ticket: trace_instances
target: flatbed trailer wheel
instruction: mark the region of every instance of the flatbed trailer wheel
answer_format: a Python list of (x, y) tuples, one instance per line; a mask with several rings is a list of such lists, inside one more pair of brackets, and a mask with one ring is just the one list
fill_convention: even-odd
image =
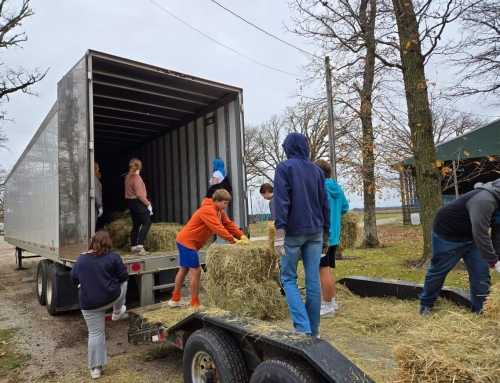
[(195, 332), (189, 337), (184, 350), (183, 361), (183, 371), (184, 383), (244, 383), (248, 382), (247, 372), (242, 355), (236, 343), (229, 334), (218, 328), (206, 327)]
[(317, 383), (322, 382), (325, 380), (315, 372), (313, 368), (304, 362), (292, 360), (270, 359), (258, 365), (251, 376), (250, 383)]
[(47, 283), (46, 283), (48, 268), (50, 264), (48, 260), (42, 260), (38, 263), (36, 280), (37, 282), (36, 293), (37, 291), (37, 298), (41, 306), (46, 304), (46, 289)]

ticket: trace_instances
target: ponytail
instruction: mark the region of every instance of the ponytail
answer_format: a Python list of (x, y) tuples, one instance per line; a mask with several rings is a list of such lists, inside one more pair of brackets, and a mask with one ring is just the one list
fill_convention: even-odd
[(129, 175), (134, 173), (134, 172), (138, 170), (142, 170), (142, 162), (137, 158), (132, 158), (129, 163), (129, 169), (128, 173)]

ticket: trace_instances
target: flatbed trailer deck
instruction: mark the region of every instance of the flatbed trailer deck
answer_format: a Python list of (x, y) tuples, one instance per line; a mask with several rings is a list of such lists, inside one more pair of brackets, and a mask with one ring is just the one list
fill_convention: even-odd
[(246, 317), (226, 311), (215, 309), (189, 313), (188, 309), (176, 308), (172, 309), (172, 316), (178, 318), (180, 309), (185, 311), (185, 319), (161, 322), (147, 319), (156, 310), (166, 310), (165, 318), (169, 318), (167, 305), (164, 303), (145, 307), (129, 310), (130, 327), (128, 336), (131, 343), (140, 344), (155, 342), (167, 342), (183, 350), (183, 372), (184, 382), (254, 383), (277, 382), (286, 383), (361, 382), (374, 382), (369, 377), (327, 341), (284, 329), (267, 322)]

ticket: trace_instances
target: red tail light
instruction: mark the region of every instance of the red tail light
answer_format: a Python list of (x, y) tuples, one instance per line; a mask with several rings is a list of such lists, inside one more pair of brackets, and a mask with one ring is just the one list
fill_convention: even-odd
[(139, 263), (134, 263), (133, 265), (132, 263), (131, 269), (135, 272), (139, 271), (141, 267)]

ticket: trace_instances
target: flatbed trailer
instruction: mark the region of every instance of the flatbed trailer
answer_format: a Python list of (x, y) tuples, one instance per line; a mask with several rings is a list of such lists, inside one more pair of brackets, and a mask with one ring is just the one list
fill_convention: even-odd
[[(144, 316), (156, 310), (165, 310), (165, 303), (148, 307), (129, 310), (130, 327), (128, 337), (130, 343), (141, 344), (155, 342), (166, 342), (183, 350), (183, 377), (185, 383), (323, 383), (372, 382), (374, 381), (328, 342), (281, 328), (270, 323), (215, 309), (192, 313), (175, 324), (169, 325), (147, 320)], [(170, 310), (188, 310), (178, 308)]]

